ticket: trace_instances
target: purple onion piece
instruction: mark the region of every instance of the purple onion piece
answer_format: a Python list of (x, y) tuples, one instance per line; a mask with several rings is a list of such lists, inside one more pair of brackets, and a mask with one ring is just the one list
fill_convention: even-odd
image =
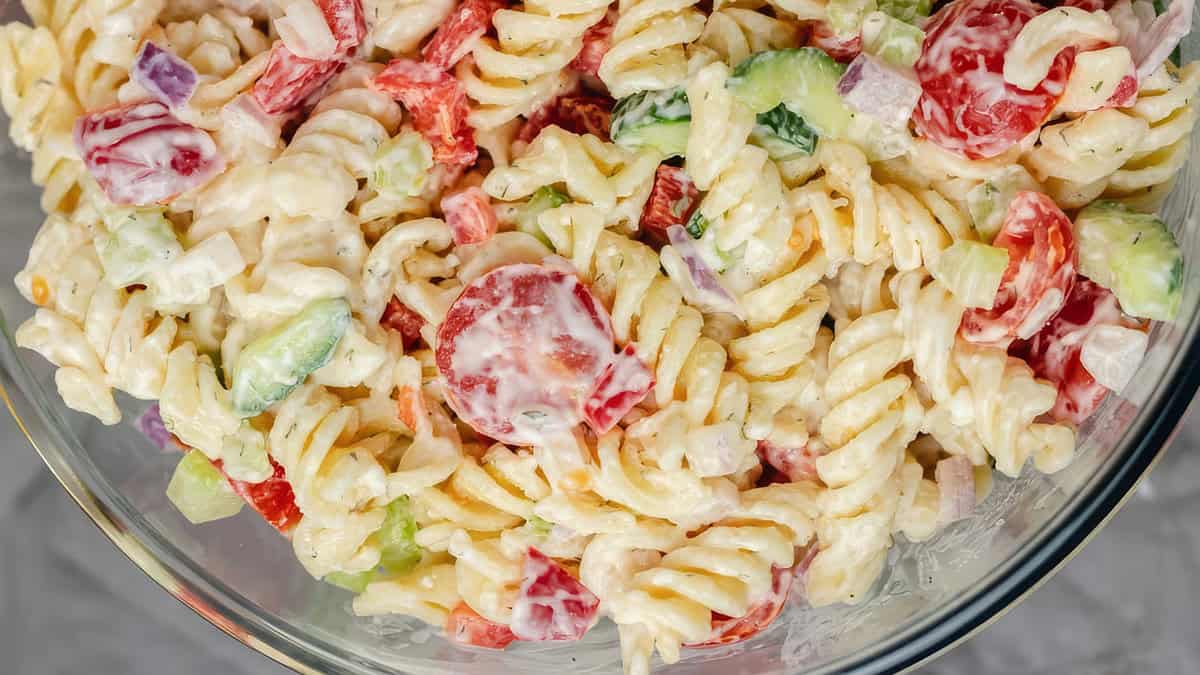
[(1156, 17), (1152, 3), (1142, 0), (1132, 3), (1128, 0), (1120, 0), (1108, 11), (1119, 32), (1119, 44), (1129, 49), (1134, 61), (1138, 80), (1142, 82), (1161, 66), (1180, 42), (1190, 32), (1195, 0), (1172, 0), (1165, 12)]
[(939, 521), (944, 525), (966, 517), (974, 511), (976, 504), (976, 497), (973, 467), (967, 457), (957, 455), (938, 461), (935, 467), (935, 477), (939, 490)]
[(172, 435), (166, 428), (160, 414), (159, 406), (156, 402), (148, 408), (135, 422), (137, 429), (161, 450), (173, 447), (174, 443)]
[(670, 243), (686, 265), (690, 279), (694, 288), (685, 288), (681, 289), (687, 301), (699, 308), (714, 312), (729, 313), (744, 319), (744, 313), (735, 298), (721, 283), (717, 275), (702, 257), (694, 241), (682, 225), (675, 224), (666, 228)]
[(889, 65), (867, 54), (863, 53), (854, 59), (838, 82), (837, 90), (847, 106), (853, 111), (873, 117), (883, 124), (893, 128), (902, 128), (906, 126), (921, 94), (920, 85), (913, 76)]
[(131, 78), (150, 93), (156, 99), (174, 108), (186, 104), (195, 91), (198, 83), (198, 74), (189, 63), (147, 40), (137, 56), (131, 72)]

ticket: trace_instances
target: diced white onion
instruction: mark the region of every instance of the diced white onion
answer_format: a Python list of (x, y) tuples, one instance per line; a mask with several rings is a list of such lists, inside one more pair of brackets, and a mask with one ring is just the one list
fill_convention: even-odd
[(1114, 392), (1119, 392), (1129, 382), (1141, 363), (1148, 345), (1148, 335), (1144, 331), (1109, 324), (1097, 326), (1090, 331), (1084, 341), (1080, 356), (1083, 367), (1100, 384)]
[(902, 128), (907, 124), (921, 94), (921, 88), (913, 75), (893, 67), (863, 52), (853, 60), (838, 83), (838, 92), (847, 106), (856, 112), (871, 116), (887, 126), (894, 128)]

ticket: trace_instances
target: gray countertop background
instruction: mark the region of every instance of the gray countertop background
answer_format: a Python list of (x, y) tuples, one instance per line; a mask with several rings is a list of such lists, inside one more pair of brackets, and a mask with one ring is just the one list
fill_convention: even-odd
[[(0, 675), (212, 675), (275, 674), (289, 672), (222, 634), (162, 590), (120, 554), (85, 517), (53, 479), (7, 414), (0, 410)], [(1120, 514), (1076, 558), (1032, 596), (977, 637), (921, 670), (927, 675), (988, 674), (1200, 674), (1200, 457), (1193, 450), (1200, 441), (1200, 414), (1184, 424), (1162, 463)], [(23, 177), (11, 169), (18, 161), (5, 133), (0, 138), (0, 200), (5, 216), (34, 226), (41, 220)], [(0, 255), (25, 255), (10, 244)], [(8, 126), (0, 114), (0, 131)]]

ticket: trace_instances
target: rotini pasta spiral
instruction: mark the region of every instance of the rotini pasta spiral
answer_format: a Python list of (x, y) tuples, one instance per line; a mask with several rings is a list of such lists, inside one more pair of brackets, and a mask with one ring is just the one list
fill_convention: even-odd
[(474, 538), (462, 529), (455, 531), (448, 540), (448, 550), (455, 558), (455, 573), (458, 592), (466, 604), (486, 619), (506, 626), (512, 623), (512, 609), (517, 597), (521, 581), (521, 561), (525, 551), (516, 556), (508, 556), (498, 538)]
[(604, 17), (610, 0), (527, 0), (520, 9), (501, 9), (494, 14), (492, 22), (496, 29), (498, 39), (483, 38), (476, 44), (470, 56), (459, 63), (456, 72), (474, 106), (468, 118), (470, 125), (480, 129), (494, 129), (522, 115), (527, 116), (565, 88), (568, 83), (564, 69), (581, 50), (583, 33)]
[(696, 41), (690, 45), (691, 60), (695, 61), (697, 52), (704, 50), (711, 53), (712, 57), (733, 67), (745, 60), (751, 55), (763, 51), (794, 47), (799, 43), (800, 29), (797, 24), (771, 16), (758, 10), (734, 6), (721, 8), (709, 14), (702, 33)]
[(427, 488), (414, 495), (414, 500), (424, 513), (424, 517), (430, 525), (448, 524), (475, 532), (496, 532), (517, 526), (533, 515), (535, 502), (550, 495), (550, 489), (531, 454), (524, 452), (518, 454), (497, 443), (478, 460), (470, 455), (465, 456), (448, 481), (441, 486)]
[(17, 146), (33, 154), (33, 181), (44, 189), (41, 199), (42, 208), (47, 212), (58, 210), (71, 211), (75, 206), (80, 194), (79, 181), (84, 170), (74, 151), (71, 132), (78, 109), (73, 96), (64, 86), (62, 61), (54, 34), (45, 27), (31, 28), (22, 24), (13, 23), (0, 27), (0, 104), (11, 120), (10, 134)]
[(362, 616), (373, 616), (391, 614), (402, 614), (412, 616), (434, 626), (444, 626), (450, 614), (460, 601), (454, 563), (450, 556), (449, 555), (429, 556), (409, 572), (369, 583), (363, 593), (354, 598), (352, 607), (355, 614)]
[(343, 405), (339, 398), (318, 385), (304, 384), (280, 404), (268, 437), (268, 452), (283, 468), (295, 495), (296, 503), (304, 516), (293, 532), (293, 545), (300, 561), (313, 576), (322, 577), (332, 572), (360, 572), (378, 565), (380, 553), (377, 545), (367, 539), (384, 523), (387, 491), (386, 470), (370, 451), (354, 446), (358, 419), (354, 408)]
[(527, 151), (510, 166), (499, 167), (490, 172), (481, 186), (492, 197), (505, 202), (527, 198), (542, 186), (562, 184), (574, 200), (596, 206), (605, 216), (605, 224), (618, 226), (625, 231), (636, 231), (644, 204), (649, 194), (660, 158), (652, 151), (633, 152), (614, 144), (604, 142), (592, 135), (576, 135), (552, 125), (543, 130), (532, 142)]
[(106, 62), (98, 56), (97, 37), (93, 23), (93, 15), (85, 6), (84, 0), (31, 0), (23, 4), (36, 26), (49, 28), (55, 34), (62, 59), (62, 75), (68, 89), (84, 109), (92, 109), (109, 105), (116, 101), (118, 88), (127, 79), (127, 69)]
[(167, 360), (165, 376), (159, 404), (161, 417), (168, 428), (184, 443), (203, 452), (211, 459), (220, 459), (223, 453), (225, 437), (237, 432), (243, 421), (232, 411), (228, 392), (218, 380), (216, 370), (207, 356), (199, 354), (194, 343), (186, 342), (171, 351)]
[[(743, 492), (741, 505), (720, 522), (705, 529), (666, 553), (658, 564), (633, 574), (626, 591), (613, 595), (608, 602), (614, 621), (623, 628), (622, 641), (633, 640), (648, 648), (647, 640), (637, 639), (640, 632), (649, 637), (666, 663), (678, 662), (680, 648), (686, 643), (701, 642), (710, 636), (713, 611), (732, 617), (743, 616), (772, 592), (774, 568), (788, 568), (793, 564), (795, 547), (805, 545), (812, 537), (815, 512), (814, 487), (804, 483), (777, 484)], [(632, 657), (631, 663), (645, 662), (649, 654), (644, 652)]]
[[(457, 280), (451, 280), (445, 287), (437, 285), (431, 278), (435, 276), (450, 277), (458, 263), (455, 255), (437, 255), (450, 247), (452, 240), (450, 228), (440, 219), (422, 218), (397, 224), (381, 237), (372, 248), (363, 266), (363, 319), (369, 323), (377, 322), (393, 294), (419, 315), (431, 326), (438, 326), (458, 292)], [(436, 342), (431, 331), (425, 338), (431, 346)]]
[(413, 53), (428, 35), (432, 34), (448, 16), (455, 6), (454, 0), (366, 0), (363, 4), (369, 27), (367, 37), (368, 43), (397, 55)]
[(291, 142), (271, 170), (271, 184), (278, 208), (290, 216), (308, 215), (327, 218), (339, 214), (358, 192), (358, 179), (365, 178), (371, 169), (375, 152), (399, 127), (402, 114), (400, 106), (387, 95), (369, 88), (368, 83), (377, 68), (367, 64), (357, 64), (354, 68), (341, 74), (307, 120), (296, 132)]
[(696, 40), (702, 33), (705, 23), (705, 16), (693, 7), (697, 0), (620, 0), (618, 4), (618, 17), (612, 36), (612, 45), (600, 64), (599, 76), (614, 97), (621, 98), (643, 90), (663, 90), (682, 84), (688, 75), (688, 65), (684, 46)]
[(89, 20), (88, 25), (95, 33), (95, 41), (92, 47), (93, 54), (99, 62), (113, 65), (128, 70), (132, 65), (143, 35), (152, 27), (165, 5), (165, 0), (86, 0), (84, 6)]

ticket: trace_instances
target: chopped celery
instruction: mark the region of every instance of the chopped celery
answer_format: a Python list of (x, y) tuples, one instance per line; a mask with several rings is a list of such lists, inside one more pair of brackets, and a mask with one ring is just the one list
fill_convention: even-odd
[(549, 533), (553, 527), (553, 524), (533, 514), (527, 521), (526, 524), (534, 534), (545, 536)]
[(433, 166), (432, 149), (429, 143), (419, 134), (412, 130), (406, 130), (382, 144), (375, 155), (371, 171), (368, 177), (368, 185), (377, 192), (401, 198), (419, 195), (424, 186), (427, 175)]
[(551, 186), (544, 186), (535, 191), (527, 202), (516, 210), (515, 219), (518, 230), (534, 236), (548, 246), (553, 246), (538, 223), (538, 216), (544, 211), (561, 206), (569, 201), (569, 197), (561, 191)]
[(422, 549), (415, 541), (417, 527), (408, 497), (400, 497), (388, 504), (385, 519), (382, 526), (373, 536), (381, 551), (381, 567), (392, 573), (402, 573), (411, 570), (421, 559)]
[(334, 572), (326, 575), (323, 579), (326, 582), (357, 594), (364, 592), (367, 586), (374, 578), (375, 574), (375, 570), (369, 570), (364, 572), (356, 573)]
[(838, 36), (849, 38), (858, 35), (864, 19), (868, 14), (876, 10), (877, 6), (876, 0), (829, 0), (826, 6), (829, 25)]
[(182, 254), (182, 249), (171, 224), (161, 211), (148, 209), (119, 209), (105, 215), (104, 219), (109, 225), (109, 232), (96, 238), (96, 248), (108, 282), (113, 286), (119, 288), (144, 280), (150, 272), (164, 265)]
[(921, 29), (881, 12), (873, 12), (865, 18), (862, 28), (862, 39), (863, 51), (875, 56), (892, 65), (903, 68), (912, 67), (919, 58), (925, 34)]
[(962, 304), (969, 308), (991, 308), (1009, 260), (1008, 250), (973, 241), (960, 240), (942, 252), (931, 269), (933, 276), (951, 291)]
[(244, 500), (234, 492), (228, 481), (203, 453), (193, 450), (185, 454), (176, 467), (165, 494), (175, 507), (193, 524), (199, 524), (236, 515), (241, 510)]
[(1021, 191), (1041, 191), (1033, 177), (1023, 167), (1014, 165), (1006, 168), (996, 175), (969, 190), (966, 198), (967, 208), (976, 229), (983, 241), (991, 242), (1001, 228), (1009, 206), (1016, 194)]
[(878, 6), (879, 10), (897, 19), (913, 25), (919, 24), (925, 17), (929, 16), (932, 6), (932, 0), (878, 0)]

